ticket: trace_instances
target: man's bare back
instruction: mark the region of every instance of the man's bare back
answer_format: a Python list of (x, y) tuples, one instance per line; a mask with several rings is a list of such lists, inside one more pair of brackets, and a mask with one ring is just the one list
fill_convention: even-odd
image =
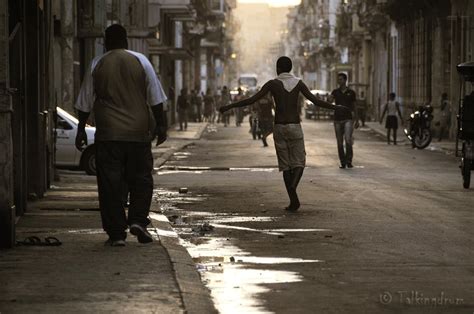
[(226, 111), (232, 108), (248, 106), (254, 103), (263, 97), (269, 92), (271, 93), (275, 102), (275, 124), (298, 124), (301, 122), (298, 110), (298, 97), (301, 92), (305, 97), (316, 105), (322, 107), (335, 110), (339, 107), (315, 97), (310, 91), (303, 81), (299, 80), (292, 90), (288, 91), (285, 87), (283, 82), (277, 78), (266, 82), (257, 93), (251, 97), (220, 108), (221, 112)]

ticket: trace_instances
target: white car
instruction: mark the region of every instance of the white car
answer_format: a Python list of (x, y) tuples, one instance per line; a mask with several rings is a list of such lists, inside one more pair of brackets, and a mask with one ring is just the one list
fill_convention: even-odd
[(85, 128), (89, 145), (81, 152), (75, 146), (75, 141), (78, 125), (78, 119), (59, 107), (57, 107), (57, 118), (56, 139), (56, 166), (73, 167), (79, 167), (84, 170), (88, 175), (96, 175), (94, 138), (96, 129), (88, 125)]

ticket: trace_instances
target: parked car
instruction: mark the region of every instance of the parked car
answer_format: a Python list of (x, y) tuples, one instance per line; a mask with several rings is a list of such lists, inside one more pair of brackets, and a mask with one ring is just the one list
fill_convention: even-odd
[[(332, 118), (333, 116), (333, 112), (334, 111), (323, 108), (316, 106), (310, 101), (305, 99), (304, 106), (305, 113), (305, 117), (306, 119), (310, 119), (314, 118), (317, 119), (328, 118)], [(327, 100), (327, 96), (330, 95), (330, 91), (318, 90), (311, 90), (311, 93), (315, 95), (323, 100)]]
[(86, 124), (86, 132), (88, 140), (88, 145), (81, 153), (75, 146), (75, 141), (78, 125), (78, 119), (61, 108), (57, 107), (57, 118), (56, 139), (56, 165), (66, 167), (79, 167), (84, 170), (88, 175), (96, 175), (95, 156), (94, 137), (96, 129)]

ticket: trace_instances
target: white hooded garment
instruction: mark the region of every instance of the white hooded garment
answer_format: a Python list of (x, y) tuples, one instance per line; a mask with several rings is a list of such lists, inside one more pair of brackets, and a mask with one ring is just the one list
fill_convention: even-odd
[(283, 72), (285, 73), (280, 73), (276, 78), (282, 82), (285, 89), (286, 90), (289, 92), (291, 92), (296, 86), (300, 80), (301, 79), (296, 77), (292, 74), (287, 72)]

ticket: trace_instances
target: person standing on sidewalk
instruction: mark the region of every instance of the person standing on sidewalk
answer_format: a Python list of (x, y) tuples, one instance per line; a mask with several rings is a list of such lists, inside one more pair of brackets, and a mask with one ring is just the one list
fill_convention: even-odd
[[(187, 93), (187, 88), (182, 88), (181, 93), (178, 97), (177, 102), (177, 110), (179, 123), (180, 127), (179, 131), (187, 130), (188, 118), (188, 111), (190, 106), (189, 101), (189, 97)], [(184, 129), (183, 127), (184, 124)]]
[(390, 131), (393, 130), (393, 141), (394, 145), (397, 145), (397, 137), (398, 121), (397, 114), (403, 126), (403, 120), (400, 108), (400, 104), (395, 100), (396, 94), (392, 92), (389, 96), (389, 100), (386, 104), (379, 122), (382, 124), (383, 119), (386, 113), (387, 115), (385, 127), (387, 130), (387, 144), (390, 145)]
[(199, 122), (198, 123), (202, 122), (202, 99), (200, 93), (197, 91), (199, 90), (193, 90), (192, 101), (194, 103), (196, 115), (195, 120), (195, 122)]
[[(148, 217), (153, 189), (153, 158), (151, 150), (151, 142), (157, 134), (160, 144), (166, 140), (166, 128), (164, 123), (163, 104), (167, 99), (151, 64), (144, 55), (128, 50), (127, 33), (124, 27), (115, 23), (105, 30), (105, 43), (106, 53), (93, 59), (91, 65), (87, 70), (75, 106), (78, 111), (79, 122), (75, 145), (80, 151), (87, 142), (85, 127), (90, 111), (94, 111), (96, 126), (95, 142), (96, 150), (96, 163), (99, 201), (103, 228), (109, 237), (105, 244), (115, 246), (125, 246), (126, 230), (130, 225), (130, 233), (137, 236), (139, 243), (150, 243), (154, 240), (146, 228), (150, 221)], [(127, 188), (130, 194), (130, 204), (127, 219), (123, 204), (123, 196)]]
[[(240, 127), (242, 122), (243, 122), (243, 109), (238, 107), (234, 109), (234, 111), (236, 127)], [(244, 94), (242, 89), (239, 86), (238, 90), (238, 94), (234, 97), (237, 98), (234, 100), (238, 101), (244, 98)]]
[(451, 120), (451, 105), (449, 100), (448, 99), (448, 94), (443, 92), (441, 100), (440, 115), (440, 128), (439, 137), (438, 141), (441, 141), (444, 135), (448, 130), (449, 133), (449, 129)]
[(214, 107), (215, 107), (214, 102), (215, 104), (214, 97), (211, 92), (211, 88), (207, 88), (206, 93), (207, 94), (203, 95), (204, 109), (204, 118), (205, 122), (211, 122), (212, 120), (212, 116), (215, 110)]
[[(221, 93), (221, 106), (225, 106), (230, 104), (231, 100), (231, 96), (230, 92), (227, 87), (228, 86), (223, 86)], [(230, 123), (230, 112), (225, 112), (227, 113), (222, 113), (220, 114), (224, 124), (224, 127), (227, 127)]]
[(344, 107), (334, 105), (316, 98), (310, 91), (303, 81), (289, 72), (292, 70), (292, 62), (290, 58), (283, 56), (278, 59), (276, 65), (277, 77), (265, 83), (257, 93), (249, 98), (241, 100), (226, 106), (221, 107), (219, 110), (225, 112), (233, 108), (239, 108), (251, 105), (269, 93), (272, 95), (275, 102), (275, 113), (274, 138), (275, 147), (278, 160), (279, 170), (283, 172), (283, 177), (290, 201), (290, 205), (284, 209), (292, 212), (298, 211), (300, 204), (296, 190), (302, 176), (306, 162), (306, 157), (303, 132), (300, 123), (301, 121), (298, 110), (298, 99), (300, 92), (309, 100), (318, 106), (329, 109), (340, 109), (345, 110)]
[(337, 110), (334, 115), (334, 124), (341, 169), (348, 168), (353, 168), (352, 160), (353, 158), (353, 129), (359, 127), (358, 116), (356, 102), (356, 93), (347, 87), (347, 75), (344, 73), (339, 73), (337, 78), (339, 87), (331, 92), (330, 102), (331, 101), (335, 100), (336, 105), (343, 106), (349, 110)]

